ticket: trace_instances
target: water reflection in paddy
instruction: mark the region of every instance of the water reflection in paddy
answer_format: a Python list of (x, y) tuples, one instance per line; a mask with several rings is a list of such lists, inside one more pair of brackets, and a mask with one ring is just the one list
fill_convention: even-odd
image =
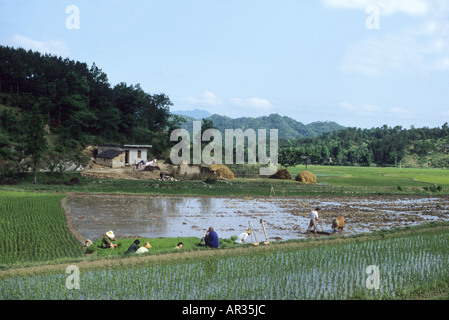
[(259, 240), (264, 240), (263, 232), (258, 220), (265, 219), (269, 239), (296, 239), (304, 236), (299, 231), (305, 231), (309, 223), (310, 209), (318, 205), (322, 207), (319, 229), (330, 232), (333, 217), (344, 215), (348, 225), (345, 230), (346, 234), (375, 230), (436, 220), (447, 220), (449, 216), (449, 204), (448, 197), (417, 198), (410, 197), (374, 198), (342, 197), (328, 198), (250, 198), (183, 197), (157, 196), (95, 195), (75, 195), (69, 197), (68, 202), (78, 231), (87, 238), (94, 239), (109, 230), (113, 230), (117, 235), (126, 236), (154, 237), (203, 236), (208, 226), (214, 226), (220, 237), (225, 238), (243, 233), (250, 220), (259, 232)]

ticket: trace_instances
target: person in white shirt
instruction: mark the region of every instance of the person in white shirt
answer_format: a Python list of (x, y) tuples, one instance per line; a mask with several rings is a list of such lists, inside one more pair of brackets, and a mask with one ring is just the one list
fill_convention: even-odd
[(150, 249), (153, 247), (148, 243), (150, 242), (146, 242), (144, 246), (139, 248), (135, 253), (137, 254), (141, 254), (149, 252), (149, 248)]
[(306, 233), (308, 233), (310, 232), (312, 227), (314, 228), (314, 233), (316, 234), (318, 230), (317, 229), (318, 212), (321, 210), (319, 207), (315, 208), (311, 213), (309, 226)]
[(247, 231), (243, 233), (239, 235), (239, 236), (235, 242), (236, 243), (240, 243), (238, 244), (245, 243), (247, 238), (250, 233), (251, 235), (251, 229), (247, 229), (249, 230), (245, 230)]

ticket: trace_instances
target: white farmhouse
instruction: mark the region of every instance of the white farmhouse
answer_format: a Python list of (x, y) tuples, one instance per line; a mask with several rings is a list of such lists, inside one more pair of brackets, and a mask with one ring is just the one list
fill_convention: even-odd
[(138, 164), (141, 161), (147, 162), (148, 149), (153, 147), (151, 145), (98, 145), (98, 154), (96, 157), (96, 163), (104, 165), (114, 167), (121, 167)]

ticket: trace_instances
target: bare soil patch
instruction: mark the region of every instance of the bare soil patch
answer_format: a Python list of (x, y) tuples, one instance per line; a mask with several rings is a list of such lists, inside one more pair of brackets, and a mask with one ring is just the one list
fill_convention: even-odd
[(150, 171), (145, 171), (137, 169), (133, 166), (129, 166), (121, 168), (112, 168), (93, 164), (91, 169), (86, 169), (80, 174), (85, 177), (94, 178), (104, 179), (127, 180), (159, 180), (161, 171), (165, 175), (171, 175), (174, 166), (167, 164), (162, 161), (158, 161), (157, 164), (160, 170)]

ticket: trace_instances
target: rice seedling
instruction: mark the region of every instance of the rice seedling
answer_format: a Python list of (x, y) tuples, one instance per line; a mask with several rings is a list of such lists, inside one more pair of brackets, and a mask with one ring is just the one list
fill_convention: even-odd
[[(183, 263), (172, 262), (167, 264), (84, 272), (80, 275), (80, 290), (69, 290), (64, 286), (67, 274), (59, 274), (34, 277), (11, 278), (0, 281), (0, 299), (167, 299), (171, 300), (184, 299), (276, 300), (306, 299), (395, 299), (409, 297), (422, 291), (439, 286), (448, 287), (449, 279), (449, 233), (425, 234), (303, 249), (286, 249), (282, 251), (210, 257)], [(367, 284), (373, 275), (367, 272), (367, 267), (374, 265), (379, 269), (379, 288), (371, 288)]]
[(74, 237), (67, 228), (63, 211), (60, 206), (63, 195), (19, 192), (0, 191), (0, 265), (8, 266), (21, 263), (43, 262), (58, 259), (80, 257), (83, 255), (81, 248)]

